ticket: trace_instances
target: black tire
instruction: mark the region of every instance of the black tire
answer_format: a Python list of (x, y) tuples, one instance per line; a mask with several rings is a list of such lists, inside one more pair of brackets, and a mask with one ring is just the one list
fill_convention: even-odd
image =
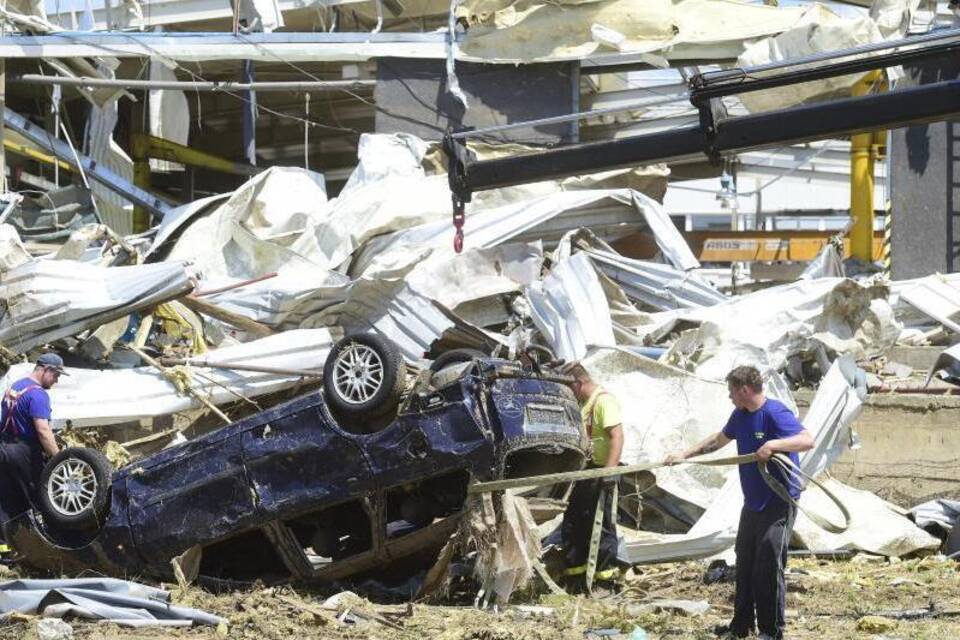
[[(396, 345), (388, 339), (371, 333), (348, 336), (337, 342), (329, 354), (325, 363), (322, 382), (327, 402), (338, 415), (345, 418), (374, 418), (395, 411), (400, 401), (406, 380), (406, 365)], [(380, 368), (378, 381), (375, 369), (358, 365), (359, 369), (352, 370), (348, 361), (350, 357), (359, 357), (362, 362), (372, 365), (378, 361)], [(357, 382), (358, 386), (351, 388), (351, 381), (366, 375), (373, 377), (366, 382)]]
[(457, 364), (471, 361), (478, 358), (484, 358), (489, 356), (478, 350), (470, 348), (458, 348), (440, 354), (432, 363), (428, 369), (432, 372), (437, 372), (453, 364)]
[[(62, 450), (47, 462), (42, 472), (39, 493), (40, 509), (46, 521), (55, 527), (79, 531), (88, 531), (98, 529), (105, 519), (109, 508), (109, 496), (112, 477), (112, 468), (105, 456), (91, 448), (71, 447)], [(65, 490), (66, 486), (75, 482), (80, 484), (73, 485), (75, 493)], [(73, 493), (72, 500), (69, 493)]]

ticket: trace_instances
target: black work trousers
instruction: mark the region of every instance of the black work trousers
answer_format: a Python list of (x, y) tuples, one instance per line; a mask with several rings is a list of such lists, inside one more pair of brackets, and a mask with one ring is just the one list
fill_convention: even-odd
[(762, 511), (757, 512), (744, 507), (741, 513), (735, 548), (736, 556), (736, 584), (735, 613), (729, 629), (738, 637), (747, 637), (754, 629), (754, 623), (760, 633), (764, 633), (776, 639), (782, 638), (785, 625), (785, 602), (786, 588), (784, 570), (786, 565), (788, 546), (796, 514), (796, 507), (774, 496)]
[(5, 439), (0, 442), (0, 525), (30, 509), (33, 505), (43, 466), (43, 458), (39, 443), (34, 444), (18, 439)]
[(602, 479), (588, 479), (577, 481), (573, 486), (561, 526), (561, 538), (564, 550), (565, 563), (568, 570), (585, 569), (589, 553), (591, 535), (595, 518), (597, 506), (603, 488), (604, 501), (602, 527), (597, 560), (597, 570), (601, 571), (611, 566), (616, 560), (618, 543), (614, 517), (613, 492), (614, 484), (604, 484)]

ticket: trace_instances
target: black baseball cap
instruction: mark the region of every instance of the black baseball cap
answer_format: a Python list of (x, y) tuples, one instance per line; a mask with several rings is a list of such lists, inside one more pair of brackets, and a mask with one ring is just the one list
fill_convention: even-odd
[(57, 353), (45, 353), (37, 358), (36, 365), (52, 369), (53, 369), (62, 375), (70, 375), (65, 372), (63, 360)]

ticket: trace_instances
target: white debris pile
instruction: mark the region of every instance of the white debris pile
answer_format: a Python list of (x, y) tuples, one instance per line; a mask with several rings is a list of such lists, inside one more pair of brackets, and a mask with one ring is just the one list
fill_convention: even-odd
[[(960, 293), (952, 279), (933, 277), (906, 284), (821, 276), (836, 269), (811, 269), (799, 281), (730, 298), (696, 275), (697, 260), (659, 203), (640, 192), (547, 182), (478, 194), (468, 206), (463, 253), (453, 252), (447, 177), (424, 170), (425, 144), (409, 135), (363, 135), (358, 166), (340, 195), (328, 198), (323, 177), (305, 170), (273, 167), (232, 192), (172, 209), (147, 247), (89, 229), (79, 229), (57, 260), (30, 258), (12, 228), (2, 227), (0, 296), (7, 302), (0, 324), (2, 355), (13, 363), (50, 345), (67, 358), (70, 374), (51, 390), (56, 425), (84, 429), (134, 424), (150, 433), (177, 434), (210, 412), (262, 409), (314, 385), (333, 343), (344, 334), (374, 333), (393, 342), (406, 361), (422, 370), (443, 352), (464, 347), (502, 358), (526, 358), (527, 365), (580, 359), (625, 406), (628, 463), (652, 462), (719, 429), (730, 410), (724, 376), (733, 367), (749, 363), (762, 369), (768, 393), (795, 408), (790, 385), (819, 381), (819, 392), (804, 421), (819, 443), (802, 461), (808, 471), (822, 474), (847, 446), (866, 388), (856, 364), (879, 360), (897, 343), (931, 339), (936, 332), (960, 332)], [(628, 542), (626, 556), (633, 562), (709, 556), (731, 547), (740, 497), (732, 468), (658, 469), (647, 503), (662, 531)], [(829, 481), (850, 507), (853, 522), (846, 535), (829, 534), (801, 517), (796, 536), (811, 549), (850, 548), (896, 556), (931, 547), (933, 539), (878, 498)], [(637, 232), (649, 235), (660, 253), (654, 261), (620, 255), (610, 243)], [(3, 384), (22, 376), (30, 364), (13, 364)], [(528, 566), (512, 574), (487, 579), (523, 582)], [(804, 500), (825, 511), (812, 490)]]

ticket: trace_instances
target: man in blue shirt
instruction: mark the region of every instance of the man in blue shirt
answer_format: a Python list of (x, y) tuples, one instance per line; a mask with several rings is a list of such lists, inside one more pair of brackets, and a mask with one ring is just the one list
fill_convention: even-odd
[[(784, 573), (788, 545), (796, 515), (796, 507), (775, 494), (761, 476), (758, 464), (751, 463), (738, 466), (744, 501), (736, 539), (736, 593), (734, 619), (724, 631), (735, 638), (746, 638), (757, 627), (760, 639), (781, 640), (785, 624), (785, 584)], [(778, 400), (765, 398), (760, 372), (755, 367), (741, 366), (731, 371), (726, 378), (730, 398), (735, 407), (725, 427), (688, 450), (668, 456), (664, 463), (672, 464), (688, 458), (713, 452), (735, 439), (739, 455), (754, 453), (763, 464), (775, 453), (786, 453), (795, 464), (799, 464), (798, 453), (812, 448), (815, 440), (802, 426), (795, 415)], [(776, 465), (770, 465), (769, 470), (774, 479), (784, 485), (794, 501), (799, 498), (801, 489), (796, 478), (785, 478)]]
[(0, 412), (0, 523), (6, 522), (30, 508), (44, 464), (44, 455), (53, 456), (59, 451), (50, 425), (51, 405), (47, 390), (57, 382), (61, 374), (66, 375), (63, 368), (63, 361), (58, 354), (46, 353), (39, 357), (32, 373), (27, 377), (15, 382), (5, 391)]

